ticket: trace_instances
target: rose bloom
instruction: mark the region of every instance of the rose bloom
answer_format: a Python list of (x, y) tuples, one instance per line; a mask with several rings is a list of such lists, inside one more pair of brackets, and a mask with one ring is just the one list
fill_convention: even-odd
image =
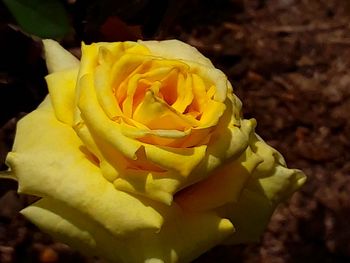
[(305, 177), (301, 171), (287, 168), (283, 157), (274, 149), (269, 146), (254, 132), (256, 121), (242, 118), (240, 99), (236, 97), (226, 76), (193, 47), (177, 40), (104, 43), (96, 43), (82, 46), (82, 57), (80, 61), (54, 41), (44, 40), (45, 54), (49, 74), (46, 78), (49, 94), (39, 107), (19, 121), (13, 149), (7, 156), (10, 173), (19, 181), (19, 192), (37, 196), (42, 198), (23, 210), (22, 214), (44, 231), (56, 238), (88, 254), (100, 256), (112, 262), (138, 263), (143, 262), (189, 262), (218, 244), (234, 244), (258, 241), (276, 205), (288, 197), (304, 183)]

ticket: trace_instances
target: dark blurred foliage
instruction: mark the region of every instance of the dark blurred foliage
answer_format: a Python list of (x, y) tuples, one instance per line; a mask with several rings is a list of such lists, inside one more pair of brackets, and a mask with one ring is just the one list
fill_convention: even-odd
[[(0, 125), (2, 125), (8, 120), (20, 112), (28, 112), (32, 110), (34, 106), (41, 102), (44, 96), (47, 92), (45, 88), (45, 81), (43, 78), (47, 73), (44, 61), (41, 57), (41, 47), (40, 42), (34, 41), (29, 37), (16, 30), (13, 29), (3, 23), (0, 27), (1, 42), (0, 40), (0, 89), (1, 93), (0, 100)], [(15, 101), (17, 103), (10, 103)]]
[[(149, 0), (141, 1), (137, 0), (121, 1), (108, 0), (100, 1), (86, 0), (88, 1), (78, 0), (74, 7), (74, 13), (79, 15), (74, 17), (74, 23), (78, 36), (85, 41), (89, 42), (94, 41), (104, 40), (100, 30), (103, 25), (108, 22), (109, 17), (116, 17), (125, 23), (125, 26), (142, 26), (142, 34), (147, 37), (152, 37), (156, 33), (168, 7), (169, 1), (167, 0)], [(134, 36), (128, 35), (124, 37), (132, 37), (128, 39), (122, 39), (126, 30), (121, 25), (120, 28), (114, 28), (115, 37), (114, 41), (127, 40), (136, 40)]]
[(10, 12), (12, 16), (21, 28), (28, 33), (44, 38), (59, 38), (65, 36), (70, 30), (70, 25), (68, 20), (68, 16), (63, 4), (58, 0), (2, 0)]

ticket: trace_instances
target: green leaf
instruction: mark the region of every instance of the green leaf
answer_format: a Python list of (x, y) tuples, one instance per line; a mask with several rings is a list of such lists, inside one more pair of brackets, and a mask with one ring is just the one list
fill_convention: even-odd
[(23, 30), (31, 34), (36, 35), (43, 38), (57, 38), (62, 37), (68, 32), (70, 28), (68, 18), (66, 11), (61, 3), (57, 0), (3, 0), (4, 3), (8, 8), (16, 20), (19, 25), (23, 28)]

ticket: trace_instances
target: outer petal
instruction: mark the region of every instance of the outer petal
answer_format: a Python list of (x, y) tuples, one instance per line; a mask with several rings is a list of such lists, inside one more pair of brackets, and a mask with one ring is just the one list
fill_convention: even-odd
[(208, 145), (205, 158), (195, 169), (188, 179), (186, 187), (187, 186), (202, 180), (209, 176), (213, 171), (215, 169), (229, 161), (239, 157), (249, 145), (249, 138), (255, 127), (256, 123), (254, 119), (238, 121), (236, 115), (237, 114), (234, 102), (228, 99), (226, 102), (226, 110), (211, 136)]
[(180, 185), (184, 179), (172, 172), (153, 172), (141, 170), (125, 169), (120, 177), (115, 179), (113, 182), (114, 185), (117, 189), (131, 193), (141, 195), (166, 204), (171, 206), (175, 192), (179, 189)]
[(55, 112), (57, 119), (71, 126), (73, 125), (74, 113), (76, 105), (75, 96), (75, 90), (78, 72), (78, 69), (74, 69), (61, 71), (50, 74), (45, 77), (48, 87), (51, 99)]
[(249, 146), (241, 155), (239, 158), (222, 166), (215, 170), (211, 176), (204, 180), (192, 186), (187, 188), (177, 196), (176, 201), (185, 209), (193, 211), (204, 211), (213, 209), (221, 206), (227, 203), (237, 202), (245, 184), (258, 164), (263, 161), (260, 157), (251, 151)]
[(48, 94), (43, 101), (42, 101), (38, 107), (38, 109), (46, 110), (51, 111), (53, 110), (53, 108), (51, 100), (50, 95)]
[(201, 76), (201, 77), (204, 81), (216, 86), (216, 91), (214, 95), (214, 98), (216, 101), (223, 102), (226, 98), (228, 91), (232, 88), (226, 76), (222, 71), (218, 69), (205, 66), (197, 62), (188, 61), (190, 62), (186, 62), (190, 67), (192, 72), (193, 72)]
[(43, 42), (44, 46), (46, 63), (49, 73), (51, 73), (65, 70), (79, 67), (80, 62), (79, 61), (79, 60), (66, 50), (57, 42), (53, 40), (49, 39), (44, 39)]
[(304, 184), (306, 177), (301, 171), (284, 167), (284, 161), (280, 162), (282, 158), (278, 152), (257, 137), (253, 134), (251, 140), (251, 148), (264, 160), (256, 168), (246, 186), (242, 194), (236, 203), (228, 204), (217, 210), (224, 216), (228, 216), (235, 226), (237, 230), (237, 234), (231, 237), (227, 242), (235, 244), (254, 241), (258, 241), (270, 218), (276, 206)]
[(289, 169), (285, 166), (285, 162), (280, 153), (268, 145), (255, 134), (252, 135), (251, 143), (252, 147), (258, 155), (262, 157), (264, 160), (257, 168), (253, 174), (253, 178), (249, 184), (249, 187), (257, 192), (263, 190), (264, 195), (274, 204), (277, 204), (287, 198), (305, 183), (306, 177), (302, 171), (295, 169)]
[(223, 102), (226, 96), (227, 91), (230, 86), (224, 73), (214, 67), (209, 59), (204, 56), (195, 48), (183, 42), (176, 40), (166, 40), (164, 41), (139, 41), (137, 42), (147, 47), (151, 51), (152, 55), (162, 57), (168, 59), (172, 59), (183, 60), (192, 68), (190, 69), (195, 69), (195, 72), (209, 80), (217, 86), (217, 91), (215, 95), (215, 99), (221, 102)]
[(202, 55), (197, 49), (185, 43), (178, 40), (153, 41), (142, 41), (140, 40), (137, 42), (145, 46), (150, 50), (153, 55), (169, 59), (177, 59), (189, 61), (193, 61), (204, 65), (208, 67), (214, 68), (210, 60)]
[[(82, 123), (74, 128), (88, 149), (98, 157), (99, 161), (99, 165), (102, 173), (105, 178), (114, 184), (117, 189), (147, 197), (164, 203), (170, 205), (173, 199), (173, 195), (186, 183), (186, 177), (181, 175), (179, 171), (165, 171), (159, 167), (165, 163), (169, 163), (181, 170), (184, 175), (188, 173), (203, 157), (205, 152), (205, 146), (186, 149), (181, 149), (151, 146), (144, 148), (144, 145), (135, 153), (138, 159), (134, 161), (128, 160), (116, 149), (105, 143), (98, 136), (93, 136), (85, 125)], [(159, 166), (152, 165), (152, 163), (147, 162), (146, 157), (151, 155), (154, 157), (150, 160)], [(190, 156), (183, 156), (184, 153)], [(191, 158), (188, 162), (186, 158)]]
[(19, 191), (37, 196), (48, 197), (60, 200), (89, 217), (93, 218), (98, 222), (102, 224), (113, 233), (117, 235), (122, 235), (142, 229), (151, 229), (156, 230), (161, 227), (163, 218), (158, 212), (153, 209), (149, 202), (141, 197), (137, 198), (118, 190), (102, 176), (100, 169), (96, 166), (72, 128), (56, 120), (53, 112), (40, 108), (23, 118), (18, 124), (17, 134), (13, 150), (8, 156), (7, 161), (12, 171), (19, 181)]
[(235, 235), (232, 235), (229, 239), (225, 240), (225, 244), (239, 244), (253, 242), (258, 242), (262, 233), (266, 227), (271, 216), (275, 208), (263, 194), (252, 191), (248, 188), (245, 188), (237, 202), (233, 203), (227, 204), (216, 210), (222, 215), (230, 215), (230, 221), (234, 224), (236, 231)]
[[(184, 179), (175, 172), (167, 171), (155, 172), (157, 171), (148, 171), (140, 169), (134, 169), (128, 168), (128, 164), (132, 165), (119, 153), (115, 149), (111, 149), (110, 145), (104, 144), (97, 137), (93, 138), (88, 129), (83, 123), (74, 128), (89, 150), (97, 156), (102, 174), (108, 181), (112, 182), (117, 189), (127, 192), (147, 197), (164, 203), (170, 205), (173, 199), (173, 195), (179, 187), (180, 183)], [(137, 165), (141, 165), (140, 161), (136, 161)], [(100, 152), (99, 148), (104, 149)]]
[(86, 252), (87, 254), (100, 255), (112, 262), (119, 263), (140, 263), (144, 262), (151, 263), (172, 263), (179, 262), (183, 263), (191, 261), (205, 251), (218, 244), (234, 232), (232, 224), (226, 219), (222, 219), (212, 214), (187, 214), (183, 212), (176, 206), (171, 207), (171, 214), (165, 210), (166, 214), (170, 215), (159, 233), (152, 233), (148, 231), (140, 231), (125, 238), (121, 239), (113, 235), (102, 226), (91, 219), (86, 217), (78, 211), (66, 206), (63, 203), (50, 199), (45, 198), (30, 206), (24, 209), (22, 213), (28, 218), (45, 231), (74, 247)]
[(95, 134), (102, 138), (104, 142), (108, 143), (112, 146), (119, 150), (122, 154), (131, 159), (136, 159), (136, 151), (141, 147), (141, 143), (135, 140), (130, 139), (123, 135), (115, 122), (107, 117), (104, 112), (99, 103), (94, 89), (93, 83), (93, 79), (92, 74), (85, 74), (79, 81), (78, 86), (81, 92), (78, 102), (79, 109), (81, 110), (81, 115), (83, 119), (86, 123), (91, 133)]
[[(99, 43), (95, 43), (88, 45), (82, 44), (82, 54), (81, 65), (80, 69), (79, 78), (84, 75), (89, 73), (93, 73), (97, 63), (102, 63), (107, 62), (117, 61), (126, 53), (131, 53), (137, 56), (144, 55), (148, 54), (148, 50), (144, 47), (134, 42), (123, 42), (107, 43), (101, 42)], [(105, 54), (111, 52), (112, 57), (108, 58), (109, 55)], [(104, 52), (108, 50), (109, 52)]]
[[(59, 201), (48, 198), (42, 198), (42, 199), (27, 207), (22, 210), (21, 213), (45, 232), (47, 232), (62, 242), (66, 243), (88, 255), (93, 255), (92, 250), (100, 251), (103, 256), (110, 258), (114, 256), (116, 262), (121, 261), (117, 253), (114, 255), (109, 255), (106, 249), (106, 245), (116, 241), (111, 234), (98, 223), (88, 218), (83, 214), (76, 210), (71, 208)], [(116, 246), (121, 244), (115, 243)]]

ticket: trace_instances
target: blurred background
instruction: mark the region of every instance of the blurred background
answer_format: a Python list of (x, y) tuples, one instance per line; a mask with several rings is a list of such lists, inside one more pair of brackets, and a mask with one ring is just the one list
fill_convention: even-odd
[[(261, 262), (265, 263), (294, 262), (350, 262), (350, 48), (350, 1), (346, 0), (171, 0), (0, 0), (0, 170), (6, 170), (4, 159), (12, 144), (17, 120), (35, 108), (48, 92), (43, 77), (47, 74), (42, 55), (42, 45), (39, 38), (54, 38), (78, 57), (80, 42), (115, 41), (146, 39), (179, 39), (196, 47), (228, 76), (234, 87), (234, 91), (243, 102), (243, 110), (246, 118), (254, 117), (258, 120), (257, 132), (270, 144), (279, 150), (285, 157), (289, 167), (302, 169), (308, 176), (307, 184), (286, 203), (279, 206), (259, 243), (229, 247), (217, 247), (197, 259), (195, 263)], [(25, 262), (42, 263), (71, 262), (103, 262), (98, 259), (87, 258), (63, 244), (55, 242), (23, 218), (18, 212), (33, 200), (30, 196), (16, 195), (16, 182), (1, 179), (0, 186), (0, 263)]]

